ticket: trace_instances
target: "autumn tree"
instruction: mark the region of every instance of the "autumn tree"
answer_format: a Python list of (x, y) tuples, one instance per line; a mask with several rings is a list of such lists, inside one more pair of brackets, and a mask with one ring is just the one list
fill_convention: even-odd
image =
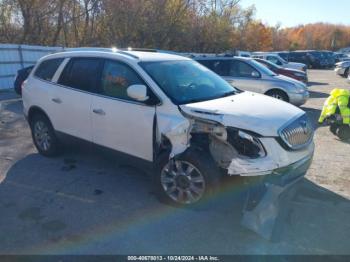
[(279, 25), (269, 26), (255, 19), (255, 6), (242, 8), (239, 0), (0, 0), (0, 43), (30, 44), (75, 47), (82, 46), (95, 46), (140, 47), (192, 52), (218, 52), (238, 50), (258, 51), (308, 49), (329, 49), (336, 50), (350, 45), (350, 26), (321, 23), (302, 25), (290, 28), (283, 28)]

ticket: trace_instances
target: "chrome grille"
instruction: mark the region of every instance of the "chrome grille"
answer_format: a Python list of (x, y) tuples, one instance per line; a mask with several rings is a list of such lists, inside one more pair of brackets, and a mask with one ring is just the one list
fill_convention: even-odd
[(309, 144), (313, 138), (314, 131), (311, 123), (305, 113), (303, 116), (297, 119), (290, 123), (285, 127), (281, 129), (279, 133), (281, 138), (291, 149), (296, 150), (301, 148)]

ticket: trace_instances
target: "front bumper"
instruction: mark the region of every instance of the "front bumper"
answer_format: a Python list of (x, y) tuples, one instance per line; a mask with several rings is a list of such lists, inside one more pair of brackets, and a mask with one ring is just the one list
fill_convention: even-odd
[(345, 73), (345, 69), (347, 68), (338, 67), (337, 66), (334, 70), (337, 75), (344, 75)]
[(301, 179), (305, 176), (307, 171), (311, 165), (313, 158), (313, 154), (300, 160), (285, 167), (275, 169), (266, 174), (262, 176), (261, 175), (246, 177), (243, 178), (247, 184), (257, 185), (262, 184), (269, 184), (278, 186), (286, 189)]
[(274, 232), (279, 232), (277, 220), (284, 221), (286, 219), (285, 215), (288, 214), (289, 200), (295, 194), (294, 185), (303, 178), (312, 162), (312, 156), (303, 159), (285, 168), (277, 169), (270, 175), (263, 177), (258, 177), (248, 178), (249, 180), (245, 183), (248, 187), (248, 194), (245, 206), (243, 210), (242, 225), (255, 232), (267, 239), (271, 239), (275, 236)]
[(312, 155), (298, 161), (288, 166), (274, 170), (273, 170), (271, 174), (256, 178), (258, 179), (263, 183), (271, 184), (286, 188), (292, 185), (299, 180), (304, 177), (311, 164), (313, 159), (313, 155)]
[(296, 170), (296, 167), (303, 165), (307, 160), (311, 160), (313, 158), (315, 146), (313, 142), (312, 142), (304, 148), (299, 150), (287, 150), (274, 138), (260, 138), (260, 141), (263, 145), (267, 153), (265, 157), (255, 159), (245, 158), (233, 158), (230, 165), (227, 169), (229, 176), (254, 177), (267, 177), (272, 175), (275, 176), (279, 174), (283, 174), (290, 170)]
[(306, 103), (310, 96), (309, 92), (307, 91), (303, 92), (305, 93), (288, 93), (289, 97), (289, 102), (294, 105), (299, 106), (300, 106)]

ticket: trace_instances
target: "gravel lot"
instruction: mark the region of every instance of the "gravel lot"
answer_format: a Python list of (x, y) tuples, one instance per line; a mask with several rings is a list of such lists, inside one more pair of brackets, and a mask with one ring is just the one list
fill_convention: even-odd
[(323, 102), (333, 88), (350, 88), (346, 80), (335, 75), (333, 71), (319, 70), (309, 70), (311, 98), (303, 108), (315, 122), (316, 133), (315, 137), (316, 149), (314, 161), (305, 179), (294, 186), (296, 194), (282, 205), (284, 216), (279, 223), (277, 241), (268, 241), (240, 225), (241, 213), (241, 199), (240, 188), (235, 185), (229, 185), (213, 200), (216, 205), (198, 210), (174, 208), (160, 204), (152, 194), (149, 178), (143, 171), (132, 167), (90, 146), (80, 145), (73, 145), (71, 150), (58, 158), (48, 159), (39, 155), (33, 146), (28, 126), (22, 115), (21, 101), (8, 93), (0, 93), (0, 254), (222, 254), (350, 254), (350, 144), (339, 140), (331, 134), (327, 127), (320, 127), (316, 124)]

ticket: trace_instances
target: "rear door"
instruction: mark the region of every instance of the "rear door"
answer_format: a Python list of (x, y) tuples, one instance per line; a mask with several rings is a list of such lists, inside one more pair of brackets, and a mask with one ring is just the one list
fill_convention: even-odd
[[(114, 60), (105, 60), (101, 76), (99, 95), (93, 96), (91, 111), (93, 134), (93, 139), (94, 143), (149, 161), (153, 161), (153, 122), (155, 114), (155, 106), (151, 106), (146, 103), (136, 101), (127, 96), (127, 87), (137, 84), (146, 85), (138, 73), (129, 66), (123, 62)], [(148, 96), (152, 98), (153, 94), (149, 88)]]
[(63, 70), (54, 89), (51, 93), (50, 103), (51, 115), (53, 119), (55, 129), (62, 132), (88, 141), (92, 141), (91, 116), (91, 111), (92, 95), (97, 88), (98, 81), (101, 70), (102, 60), (97, 58), (88, 58), (81, 57), (70, 59)]

